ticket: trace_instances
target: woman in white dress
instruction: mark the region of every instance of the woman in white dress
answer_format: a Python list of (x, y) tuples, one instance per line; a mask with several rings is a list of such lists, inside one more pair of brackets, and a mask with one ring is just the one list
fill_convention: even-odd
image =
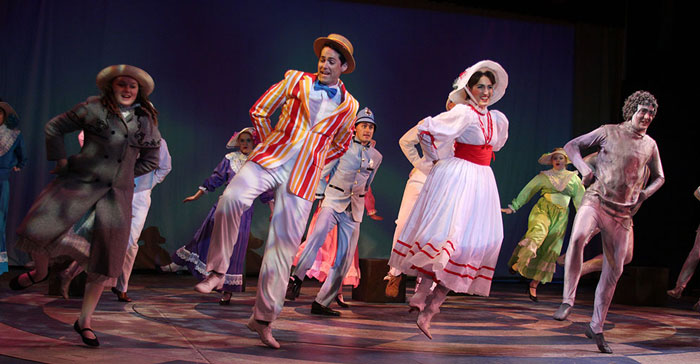
[[(389, 264), (405, 273), (418, 275), (422, 280), (410, 301), (411, 311), (420, 311), (417, 321), (418, 328), (428, 337), (432, 339), (429, 329), (431, 321), (450, 290), (477, 295), (488, 296), (493, 275), (503, 237), (502, 219), (500, 213), (500, 201), (494, 175), (489, 165), (495, 154), (505, 143), (508, 135), (508, 120), (502, 112), (486, 109), (504, 95), (508, 81), (507, 73), (498, 63), (486, 60), (467, 68), (458, 78), (458, 88), (450, 93), (449, 99), (458, 105), (448, 111), (425, 119), (418, 126), (423, 152), (435, 161), (422, 191), (394, 248)], [(454, 142), (455, 148), (454, 156), (439, 160), (435, 144)]]

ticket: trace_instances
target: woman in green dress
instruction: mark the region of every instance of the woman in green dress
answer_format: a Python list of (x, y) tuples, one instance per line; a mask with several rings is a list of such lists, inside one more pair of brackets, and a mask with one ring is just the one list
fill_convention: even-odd
[(541, 172), (529, 182), (507, 208), (501, 209), (505, 214), (512, 214), (523, 206), (539, 191), (542, 195), (531, 211), (528, 220), (528, 229), (524, 237), (517, 245), (508, 263), (509, 271), (513, 274), (518, 273), (524, 277), (531, 279), (529, 286), (529, 296), (532, 301), (537, 302), (536, 290), (539, 283), (545, 283), (550, 282), (556, 268), (556, 260), (559, 256), (561, 250), (568, 221), (568, 210), (569, 202), (573, 199), (574, 205), (577, 209), (584, 194), (585, 189), (577, 172), (567, 170), (565, 166), (571, 162), (562, 148), (556, 148), (550, 153), (543, 154), (538, 161), (542, 165), (551, 165), (552, 169)]

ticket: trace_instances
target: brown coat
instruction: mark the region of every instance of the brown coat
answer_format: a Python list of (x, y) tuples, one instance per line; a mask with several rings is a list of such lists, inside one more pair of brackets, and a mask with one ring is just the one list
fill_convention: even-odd
[(79, 130), (85, 130), (84, 145), (79, 153), (69, 157), (67, 171), (59, 176), (44, 189), (34, 203), (17, 231), (24, 244), (30, 243), (43, 248), (57, 240), (94, 206), (95, 210), (95, 219), (88, 271), (116, 278), (121, 272), (130, 230), (131, 207), (135, 176), (145, 174), (158, 166), (160, 137), (159, 131), (150, 118), (142, 109), (137, 108), (134, 115), (125, 121), (108, 111), (101, 103), (99, 98), (92, 97), (71, 110), (50, 120), (45, 127), (47, 158), (52, 161), (66, 158), (64, 135)]

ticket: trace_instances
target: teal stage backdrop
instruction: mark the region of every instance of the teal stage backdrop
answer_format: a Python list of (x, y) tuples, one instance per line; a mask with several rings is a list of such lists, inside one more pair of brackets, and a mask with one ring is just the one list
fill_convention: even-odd
[[(26, 169), (12, 177), (12, 197), (7, 229), (12, 264), (22, 264), (28, 257), (13, 249), (14, 230), (39, 192), (52, 178), (48, 172), (54, 166), (45, 160), (43, 126), (47, 120), (96, 93), (95, 74), (108, 64), (127, 63), (142, 67), (153, 76), (156, 85), (152, 100), (160, 112), (160, 130), (169, 143), (174, 169), (163, 184), (154, 189), (152, 209), (145, 226), (158, 225), (170, 251), (187, 243), (218, 196), (216, 192), (188, 205), (182, 203), (210, 173), (226, 152), (225, 145), (232, 133), (250, 124), (248, 109), (269, 86), (281, 79), (288, 68), (315, 72), (316, 60), (311, 46), (314, 38), (334, 32), (347, 36), (355, 46), (356, 72), (342, 77), (349, 91), (365, 106), (372, 108), (377, 118), (377, 147), (385, 156), (373, 187), (381, 222), (365, 219), (359, 245), (360, 257), (389, 257), (401, 195), (411, 167), (398, 148), (398, 139), (422, 118), (442, 112), (452, 82), (467, 66), (486, 58), (502, 63), (511, 78), (506, 96), (493, 107), (505, 113), (510, 121), (509, 140), (492, 164), (504, 207), (541, 168), (536, 162), (540, 154), (563, 144), (571, 138), (574, 31), (570, 26), (416, 9), (410, 9), (349, 2), (312, 0), (290, 1), (69, 1), (8, 0), (0, 2), (0, 32), (4, 41), (0, 57), (0, 97), (17, 109), (31, 158)], [(506, 276), (505, 262), (526, 228), (528, 207), (516, 215), (504, 217), (505, 235), (496, 275)], [(253, 233), (262, 239), (266, 236), (268, 208), (256, 210)], [(77, 151), (77, 139), (70, 135), (71, 151)]]

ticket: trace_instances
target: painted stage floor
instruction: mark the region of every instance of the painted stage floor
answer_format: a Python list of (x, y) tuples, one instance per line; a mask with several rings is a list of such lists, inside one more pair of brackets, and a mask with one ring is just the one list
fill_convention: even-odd
[(427, 339), (415, 326), (416, 314), (408, 314), (406, 304), (369, 304), (350, 300), (351, 308), (341, 309), (342, 317), (332, 318), (310, 315), (310, 305), (319, 287), (317, 282), (305, 282), (301, 296), (296, 302), (287, 302), (281, 316), (273, 325), (273, 333), (282, 346), (279, 350), (266, 348), (246, 326), (254, 302), (255, 280), (249, 280), (247, 292), (234, 295), (230, 306), (219, 306), (217, 294), (201, 295), (191, 289), (196, 282), (192, 276), (133, 274), (129, 294), (135, 300), (130, 303), (119, 303), (113, 294), (105, 290), (92, 322), (101, 343), (99, 348), (86, 348), (72, 328), (80, 309), (81, 299), (66, 300), (44, 294), (48, 287), (44, 284), (19, 292), (9, 291), (7, 281), (18, 272), (11, 272), (0, 277), (0, 363), (192, 363), (388, 363), (392, 364), (439, 363), (700, 363), (700, 314), (689, 310), (692, 304), (689, 300), (672, 303), (672, 307), (638, 307), (612, 304), (604, 333), (614, 352), (611, 356), (599, 353), (594, 343), (582, 334), (591, 314), (591, 292), (582, 292), (569, 320), (560, 322), (550, 318), (559, 304), (561, 285), (550, 284), (539, 290), (540, 303), (532, 303), (526, 295), (525, 285), (517, 283), (494, 283), (490, 297), (450, 296), (432, 323), (433, 341)]

